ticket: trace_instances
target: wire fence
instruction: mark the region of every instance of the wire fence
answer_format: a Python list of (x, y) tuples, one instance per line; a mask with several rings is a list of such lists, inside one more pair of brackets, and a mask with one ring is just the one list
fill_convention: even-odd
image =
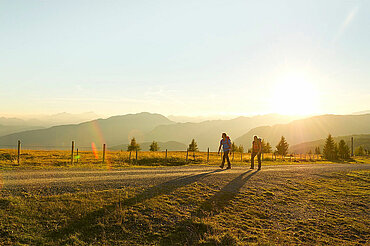
[[(151, 166), (160, 165), (170, 165), (174, 166), (187, 164), (191, 163), (196, 164), (220, 164), (222, 160), (222, 153), (207, 151), (203, 152), (199, 151), (194, 152), (186, 150), (182, 151), (170, 151), (166, 150), (158, 151), (134, 151), (110, 150), (104, 143), (100, 148), (93, 146), (75, 146), (73, 140), (69, 149), (64, 145), (57, 146), (45, 145), (21, 145), (20, 140), (17, 145), (0, 145), (0, 164), (33, 165), (65, 166), (70, 165), (95, 165), (106, 164), (115, 166), (128, 165), (147, 165)], [(288, 161), (292, 162), (313, 161), (322, 160), (321, 155), (307, 154), (293, 154), (285, 156), (277, 155), (273, 153), (262, 153), (262, 161)], [(233, 163), (245, 164), (251, 161), (251, 153), (231, 152), (230, 159)]]

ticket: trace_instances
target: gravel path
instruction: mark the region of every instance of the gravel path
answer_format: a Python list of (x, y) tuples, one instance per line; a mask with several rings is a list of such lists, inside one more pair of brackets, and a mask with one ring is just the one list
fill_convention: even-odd
[(244, 175), (246, 183), (239, 189), (245, 189), (251, 186), (264, 186), (284, 182), (288, 179), (301, 179), (307, 177), (324, 177), (329, 173), (334, 172), (370, 169), (370, 164), (301, 164), (299, 165), (286, 165), (264, 166), (261, 171), (254, 170), (250, 171), (247, 166), (243, 167), (234, 167), (230, 170), (221, 170), (214, 166), (192, 166), (170, 167), (144, 168), (133, 168), (114, 170), (62, 170), (58, 169), (48, 170), (40, 170), (4, 171), (0, 173), (0, 186), (2, 195), (48, 195), (75, 192), (79, 191), (102, 190), (115, 188), (119, 188), (127, 186), (140, 187), (156, 186), (164, 184), (168, 185), (181, 186), (196, 182), (203, 182), (208, 184), (225, 185), (231, 180)]

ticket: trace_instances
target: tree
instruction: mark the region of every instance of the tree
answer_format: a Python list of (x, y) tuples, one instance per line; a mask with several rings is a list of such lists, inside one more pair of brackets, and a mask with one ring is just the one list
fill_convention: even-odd
[(238, 151), (238, 147), (237, 146), (233, 141), (231, 147), (231, 152), (235, 153), (236, 152)]
[(332, 138), (331, 134), (329, 134), (326, 140), (323, 150), (323, 155), (325, 159), (330, 160), (336, 160), (337, 158), (337, 148), (333, 138)]
[(157, 151), (161, 148), (158, 147), (158, 143), (154, 141), (150, 144), (150, 151)]
[(243, 145), (239, 145), (238, 150), (238, 152), (243, 153), (244, 153), (244, 149)]
[(338, 145), (338, 154), (341, 159), (349, 159), (350, 155), (350, 150), (348, 146), (345, 142), (344, 140), (340, 140), (340, 141)]
[(129, 144), (127, 150), (130, 151), (137, 151), (141, 150), (140, 146), (137, 142), (136, 144), (136, 140), (134, 136), (131, 140), (130, 146)]
[(264, 139), (263, 141), (262, 139), (262, 152), (265, 153), (271, 153), (272, 151), (272, 150), (271, 146), (269, 142), (265, 143)]
[(194, 151), (192, 152), (199, 151), (197, 145), (196, 141), (194, 140), (196, 139), (192, 139), (191, 143), (189, 144), (188, 151)]
[(360, 146), (356, 148), (355, 151), (355, 155), (358, 156), (364, 156), (365, 154), (364, 148), (361, 146)]
[(320, 147), (318, 145), (315, 149), (314, 153), (317, 155), (320, 155), (321, 153)]
[(277, 154), (279, 154), (283, 156), (287, 155), (288, 151), (289, 145), (286, 140), (284, 136), (282, 136), (280, 141), (276, 147), (277, 151)]

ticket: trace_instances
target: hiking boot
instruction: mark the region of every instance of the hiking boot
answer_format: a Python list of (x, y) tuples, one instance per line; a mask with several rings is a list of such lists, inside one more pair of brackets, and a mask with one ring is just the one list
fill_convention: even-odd
[(225, 167), (222, 165), (218, 166), (222, 169)]
[(225, 169), (231, 169), (231, 166), (229, 166)]

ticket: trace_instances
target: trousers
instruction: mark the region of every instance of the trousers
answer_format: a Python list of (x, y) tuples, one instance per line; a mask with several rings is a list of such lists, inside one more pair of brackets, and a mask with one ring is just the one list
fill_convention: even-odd
[(255, 168), (254, 167), (254, 160), (255, 156), (257, 156), (258, 162), (258, 169), (261, 169), (261, 153), (258, 154), (258, 152), (252, 152), (251, 157), (251, 169)]
[(225, 163), (225, 159), (226, 161), (227, 159), (228, 167), (231, 167), (231, 164), (229, 158), (229, 151), (224, 151), (222, 162), (221, 166), (223, 167)]

